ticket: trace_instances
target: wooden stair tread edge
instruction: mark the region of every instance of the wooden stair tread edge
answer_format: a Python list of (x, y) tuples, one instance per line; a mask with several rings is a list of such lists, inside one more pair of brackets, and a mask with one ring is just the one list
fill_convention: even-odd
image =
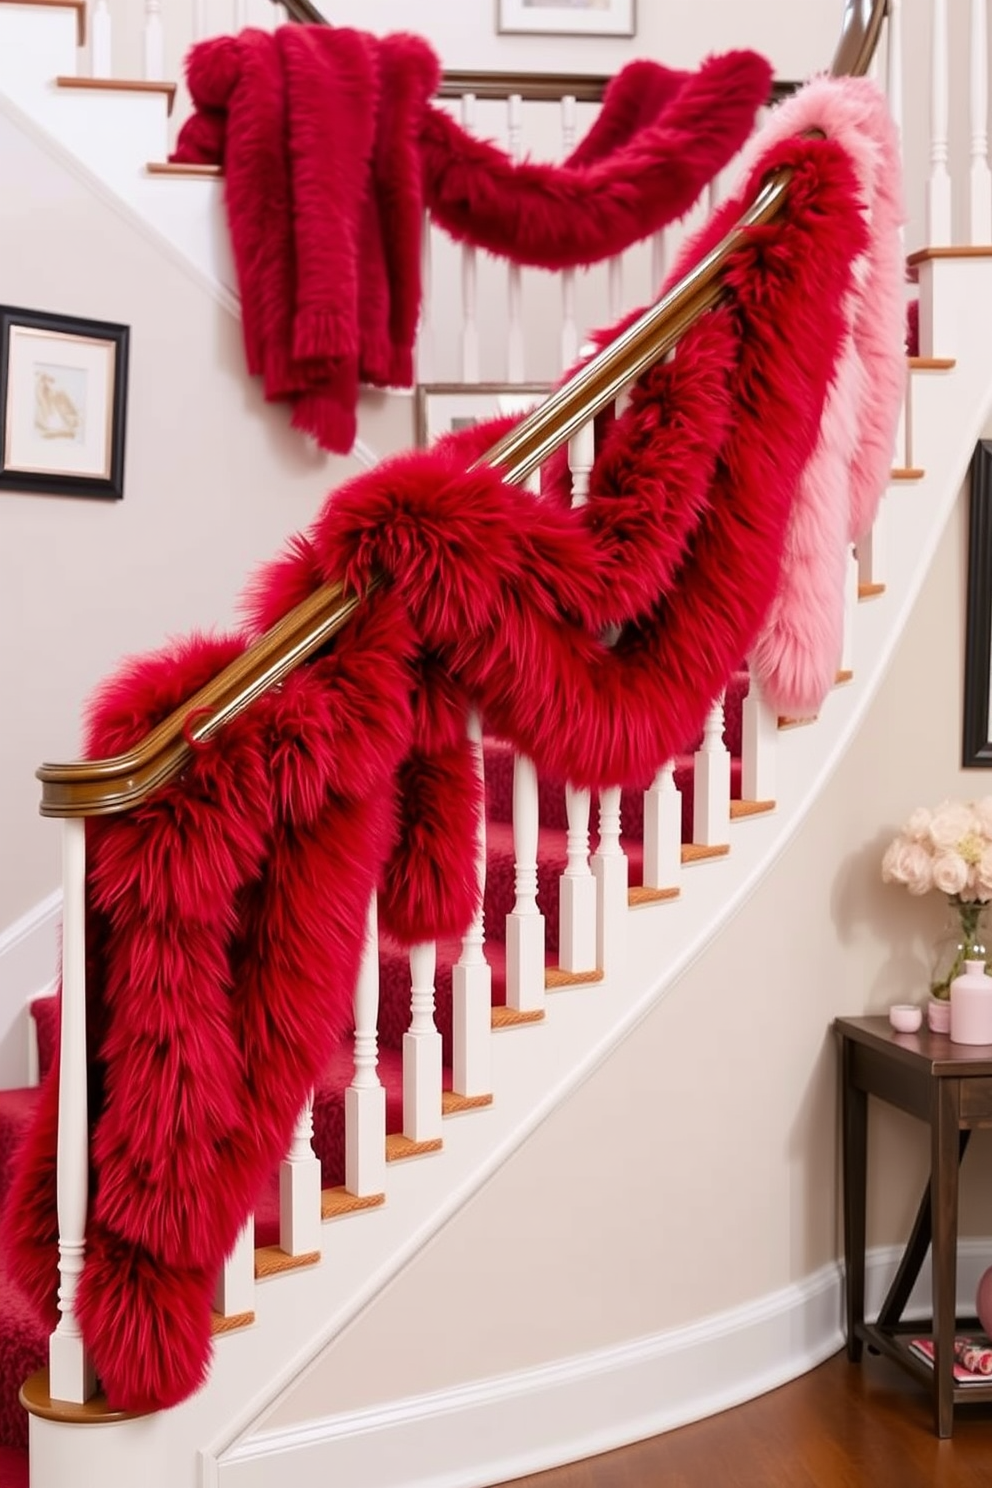
[(922, 467), (908, 466), (906, 467), (893, 467), (890, 471), (890, 480), (898, 482), (918, 481), (925, 477), (926, 471)]
[(177, 88), (177, 84), (164, 81), (59, 75), (55, 79), (56, 87), (94, 91), (102, 91), (156, 94), (162, 95), (166, 100), (168, 115), (172, 114)]
[(405, 1160), (437, 1152), (443, 1149), (443, 1139), (439, 1137), (423, 1141), (415, 1141), (401, 1134), (389, 1134), (386, 1139), (386, 1163)]
[(864, 600), (874, 598), (886, 593), (886, 587), (884, 583), (877, 582), (875, 583), (860, 583), (858, 586), (858, 600)]
[(628, 907), (633, 908), (656, 903), (673, 901), (679, 897), (682, 890), (677, 886), (661, 888), (653, 888), (645, 886), (635, 886), (628, 889)]
[(976, 245), (964, 245), (957, 247), (925, 247), (911, 252), (906, 258), (907, 266), (912, 267), (929, 261), (949, 259), (992, 258), (992, 246)]
[(952, 370), (956, 365), (956, 359), (945, 357), (927, 357), (917, 355), (908, 357), (908, 364), (911, 370), (934, 371), (943, 371)]
[(681, 850), (681, 860), (684, 865), (727, 856), (730, 851), (730, 844), (707, 845), (691, 843), (683, 843)]
[(258, 1281), (293, 1270), (311, 1266), (320, 1263), (322, 1253), (318, 1250), (295, 1255), (289, 1254), (276, 1244), (262, 1247), (256, 1247), (254, 1255), (254, 1279)]
[(816, 722), (818, 715), (813, 715), (806, 717), (787, 715), (779, 715), (777, 719), (777, 729), (782, 730), (798, 727), (808, 726)]
[(545, 971), (545, 990), (559, 990), (574, 986), (590, 985), (602, 982), (605, 974), (602, 969), (579, 972), (573, 972), (557, 967), (548, 967)]
[(216, 1336), (239, 1330), (254, 1325), (255, 1321), (255, 1314), (253, 1310), (226, 1316), (214, 1311), (211, 1316), (211, 1335)]
[(221, 166), (212, 164), (197, 164), (174, 162), (148, 162), (145, 168), (147, 174), (163, 177), (217, 179), (223, 175)]
[(854, 677), (854, 670), (849, 668), (845, 668), (837, 671), (834, 681), (834, 685), (843, 685), (852, 681)]
[(324, 1221), (383, 1206), (386, 1198), (385, 1192), (361, 1196), (352, 1193), (342, 1185), (322, 1190), (321, 1197), (321, 1217)]
[(775, 811), (776, 802), (772, 800), (732, 800), (730, 804), (730, 816), (732, 821), (746, 819)]
[(76, 14), (77, 47), (83, 47), (86, 42), (86, 0), (0, 0), (0, 4), (5, 3), (13, 3), (41, 8), (57, 8), (74, 10)]
[(546, 1017), (543, 1009), (522, 1011), (502, 1006), (492, 1007), (491, 1018), (491, 1028), (495, 1030), (540, 1022)]
[(40, 1418), (74, 1425), (101, 1424), (138, 1419), (153, 1412), (131, 1411), (110, 1408), (103, 1393), (97, 1393), (84, 1403), (55, 1400), (50, 1395), (49, 1368), (45, 1366), (33, 1374), (21, 1385), (18, 1397), (21, 1405), (29, 1414)]
[(493, 1103), (493, 1093), (489, 1093), (472, 1096), (460, 1094), (452, 1091), (443, 1091), (442, 1096), (442, 1116), (452, 1116), (471, 1111), (490, 1107)]

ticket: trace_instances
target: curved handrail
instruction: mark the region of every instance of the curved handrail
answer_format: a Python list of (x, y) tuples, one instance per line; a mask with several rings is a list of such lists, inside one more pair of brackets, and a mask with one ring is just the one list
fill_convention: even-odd
[[(40, 766), (35, 775), (42, 783), (41, 815), (50, 817), (114, 815), (132, 808), (183, 769), (194, 749), (323, 646), (347, 621), (365, 596), (346, 594), (340, 582), (322, 585), (124, 754), (110, 758)], [(694, 321), (721, 297), (723, 267), (750, 228), (772, 221), (785, 200), (791, 173), (782, 169), (766, 182), (752, 205), (717, 246), (659, 300), (480, 458), (510, 481), (521, 481), (650, 366), (667, 353)], [(869, 67), (888, 0), (846, 0), (843, 29), (831, 71), (860, 75)], [(293, 0), (293, 5), (309, 4), (309, 0)]]

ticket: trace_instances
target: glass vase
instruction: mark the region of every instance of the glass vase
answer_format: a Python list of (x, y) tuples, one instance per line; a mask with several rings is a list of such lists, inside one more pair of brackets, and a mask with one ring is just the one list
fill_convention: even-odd
[(989, 904), (978, 901), (963, 901), (952, 895), (948, 900), (947, 918), (943, 931), (934, 944), (931, 967), (930, 986), (931, 996), (941, 999), (949, 998), (951, 982), (963, 972), (966, 960), (981, 961), (992, 971), (988, 963), (986, 916)]

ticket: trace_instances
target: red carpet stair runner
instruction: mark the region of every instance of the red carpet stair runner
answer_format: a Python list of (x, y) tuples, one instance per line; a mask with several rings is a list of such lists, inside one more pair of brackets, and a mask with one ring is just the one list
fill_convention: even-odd
[[(27, 1419), (17, 1394), (25, 1378), (47, 1362), (48, 1339), (5, 1276), (0, 1278), (0, 1488), (27, 1485)], [(492, 968), (494, 1006), (505, 1006), (505, 918), (514, 900), (514, 856), (511, 820), (513, 753), (501, 740), (488, 739), (485, 750), (487, 809), (487, 864), (485, 900), (486, 954)], [(408, 955), (383, 939), (380, 956), (379, 1075), (386, 1090), (387, 1133), (402, 1131), (402, 1038), (410, 1023), (410, 976)], [(321, 1160), (323, 1188), (343, 1185), (345, 1173), (344, 1091), (353, 1074), (352, 1045), (343, 1041), (314, 1096), (314, 1149)], [(559, 878), (566, 866), (566, 823), (564, 790), (543, 780), (540, 785), (539, 904), (546, 918), (548, 967), (557, 966)], [(10, 1164), (30, 1121), (37, 1099), (37, 1088), (0, 1090), (0, 1208), (4, 1201)], [(460, 941), (439, 944), (435, 1020), (443, 1041), (446, 1089), (450, 1089), (452, 1049), (451, 969), (461, 950)], [(741, 706), (749, 685), (746, 671), (736, 673), (727, 691), (724, 740), (731, 755), (731, 796), (740, 797)], [(643, 793), (625, 789), (622, 800), (623, 843), (628, 856), (631, 888), (642, 883)], [(58, 1034), (56, 1000), (49, 996), (33, 1003), (40, 1076), (44, 1076), (54, 1056)], [(256, 1212), (256, 1246), (278, 1244), (278, 1175), (274, 1177)], [(682, 838), (689, 843), (692, 834), (693, 760), (689, 753), (678, 761), (674, 777), (682, 795)]]

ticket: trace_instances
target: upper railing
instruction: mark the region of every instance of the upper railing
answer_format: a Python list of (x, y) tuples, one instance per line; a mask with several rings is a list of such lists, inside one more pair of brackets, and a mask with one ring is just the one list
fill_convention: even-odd
[[(80, 817), (116, 814), (133, 808), (182, 771), (193, 750), (323, 646), (346, 623), (362, 599), (334, 583), (321, 586), (126, 753), (114, 758), (42, 765), (36, 774), (42, 782), (41, 814), (50, 817)], [(790, 174), (779, 171), (765, 184), (754, 203), (716, 248), (612, 343), (600, 352), (483, 456), (483, 462), (501, 471), (508, 481), (521, 481), (612, 402), (626, 386), (673, 347), (684, 332), (720, 298), (724, 266), (749, 230), (774, 219), (786, 199)], [(831, 68), (833, 75), (862, 75), (869, 68), (887, 6), (887, 0), (847, 0), (840, 39)], [(323, 21), (307, 0), (293, 0), (287, 8), (298, 20)]]

